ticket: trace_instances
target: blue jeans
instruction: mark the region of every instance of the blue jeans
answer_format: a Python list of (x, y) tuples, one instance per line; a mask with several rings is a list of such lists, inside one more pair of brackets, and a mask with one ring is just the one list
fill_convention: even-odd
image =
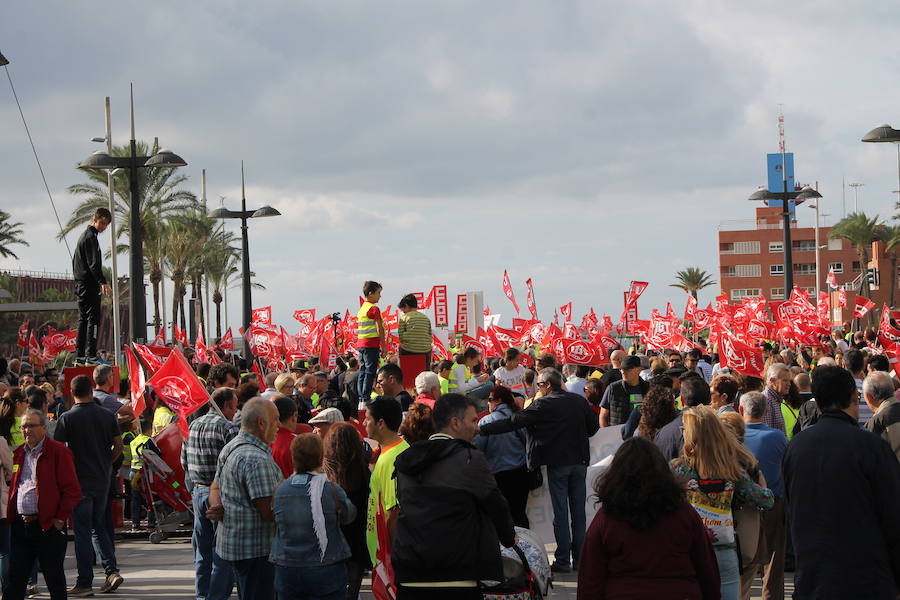
[(195, 582), (196, 600), (224, 600), (230, 596), (234, 585), (234, 575), (231, 565), (226, 561), (217, 555), (214, 549), (215, 541), (216, 523), (206, 518), (205, 514), (208, 507), (209, 487), (198, 485), (192, 489), (192, 504), (194, 512), (194, 518), (192, 540), (192, 546), (194, 553), (196, 578)]
[[(586, 522), (585, 508), (586, 496), (586, 465), (551, 466), (547, 465), (548, 485), (552, 503), (554, 536), (556, 541), (555, 560), (556, 564), (563, 567), (578, 566), (585, 534)], [(569, 519), (571, 511), (571, 530)]]
[(119, 571), (116, 561), (115, 553), (111, 537), (107, 529), (107, 510), (109, 501), (108, 491), (101, 494), (84, 493), (82, 499), (75, 508), (72, 515), (74, 529), (77, 576), (76, 585), (84, 587), (92, 587), (93, 581), (94, 544), (96, 545), (101, 563), (107, 575)]
[(368, 403), (370, 398), (380, 360), (380, 348), (359, 348), (359, 373), (357, 382), (359, 397), (361, 401)]
[(722, 549), (715, 548), (715, 553), (719, 568), (721, 600), (739, 600), (740, 596), (740, 581), (739, 564), (737, 552), (736, 548)]
[(275, 587), (278, 594), (278, 600), (345, 600), (347, 593), (347, 583), (348, 579), (346, 563), (341, 562), (330, 565), (315, 567), (290, 567), (276, 566), (275, 579)]
[(238, 592), (241, 600), (275, 600), (274, 582), (275, 570), (274, 565), (268, 561), (268, 555), (244, 560), (229, 561), (233, 569), (237, 582)]

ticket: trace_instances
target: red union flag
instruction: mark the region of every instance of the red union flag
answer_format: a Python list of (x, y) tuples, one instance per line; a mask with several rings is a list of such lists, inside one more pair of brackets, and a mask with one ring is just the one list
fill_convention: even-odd
[(163, 366), (163, 361), (151, 351), (149, 347), (140, 344), (134, 343), (133, 346), (136, 353), (144, 362), (151, 375)]
[(148, 345), (152, 347), (162, 348), (166, 348), (165, 328), (161, 327), (158, 332), (154, 340)]
[(596, 366), (608, 362), (608, 357), (603, 347), (591, 344), (583, 340), (580, 339), (576, 340), (562, 340), (564, 362), (571, 364)]
[(245, 335), (247, 338), (251, 351), (256, 356), (268, 359), (279, 359), (283, 351), (281, 336), (280, 332), (276, 332), (265, 328), (251, 325)]
[(566, 304), (560, 307), (560, 312), (564, 317), (566, 322), (570, 322), (572, 319), (572, 303), (571, 301)]
[(41, 362), (41, 355), (42, 351), (34, 331), (32, 329), (30, 336), (28, 346), (28, 351), (29, 359), (34, 366)]
[(183, 346), (188, 346), (188, 342), (186, 332), (179, 328), (177, 324), (174, 327), (174, 333), (175, 341), (179, 343)]
[(220, 338), (219, 347), (225, 350), (231, 351), (234, 350), (234, 343), (233, 334), (230, 326), (226, 331), (224, 335)]
[(838, 301), (839, 307), (846, 309), (848, 306), (848, 304), (845, 286), (841, 286), (838, 291)]
[(838, 286), (834, 269), (830, 268), (826, 279), (826, 283), (833, 289), (837, 288)]
[(741, 374), (755, 377), (763, 378), (763, 370), (764, 364), (762, 349), (743, 342), (721, 329), (719, 341), (721, 365), (729, 368)]
[(459, 294), (457, 297), (457, 316), (455, 329), (456, 333), (466, 332), (469, 328), (468, 319), (468, 311), (467, 294)]
[(875, 306), (874, 302), (869, 299), (857, 295), (855, 299), (855, 306), (851, 318), (861, 318), (871, 310)]
[(514, 295), (508, 275), (507, 271), (504, 270), (502, 286), (503, 287), (503, 291), (507, 298), (510, 300), (514, 307), (517, 315), (520, 313), (520, 309), (515, 299)]
[(208, 394), (205, 388), (191, 368), (183, 354), (177, 350), (172, 352), (161, 368), (155, 372), (146, 385), (154, 390), (154, 392), (164, 400), (167, 406), (185, 420), (192, 413), (209, 400)]
[(433, 296), (434, 308), (435, 326), (442, 327), (448, 326), (449, 322), (448, 310), (447, 291), (447, 285), (438, 285), (433, 287), (432, 292)]
[(293, 316), (298, 322), (304, 325), (310, 325), (314, 323), (316, 319), (316, 309), (303, 309), (294, 311)]
[(434, 294), (435, 290), (434, 285), (429, 293), (427, 297), (425, 297), (423, 302), (421, 302), (419, 308), (424, 310), (425, 309), (430, 309), (434, 301)]
[(626, 297), (626, 306), (633, 305), (646, 289), (648, 286), (648, 282), (632, 281)]
[(478, 350), (482, 354), (484, 354), (484, 345), (474, 338), (471, 337), (466, 334), (465, 333), (462, 337), (463, 348), (467, 348), (472, 347)]
[(432, 338), (433, 347), (432, 351), (435, 356), (439, 359), (446, 360), (451, 360), (452, 356), (442, 341), (434, 333)]
[(23, 323), (19, 326), (18, 331), (18, 335), (17, 346), (24, 348), (28, 347), (28, 341), (29, 321), (23, 321)]
[(254, 309), (251, 312), (251, 324), (271, 325), (271, 306)]
[(687, 294), (687, 301), (684, 313), (684, 320), (687, 321), (694, 322), (695, 313), (698, 304), (696, 299), (691, 294)]
[(527, 304), (533, 320), (537, 320), (538, 319), (535, 301), (534, 298), (534, 293), (532, 279), (530, 278), (526, 280), (527, 294)]
[(134, 354), (127, 345), (124, 349), (128, 368), (129, 378), (128, 376), (132, 401), (132, 405), (135, 415), (139, 415), (144, 412), (145, 406), (144, 394), (145, 382), (144, 374)]

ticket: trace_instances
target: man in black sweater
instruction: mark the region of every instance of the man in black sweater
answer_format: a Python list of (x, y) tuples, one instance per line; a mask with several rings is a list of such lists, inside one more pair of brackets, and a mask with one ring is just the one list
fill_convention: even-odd
[(76, 342), (76, 361), (96, 363), (96, 354), (97, 334), (100, 316), (101, 301), (100, 294), (110, 296), (110, 288), (102, 272), (102, 257), (97, 235), (105, 230), (112, 220), (111, 212), (106, 208), (100, 207), (94, 213), (91, 223), (79, 238), (73, 259), (73, 273), (76, 284), (75, 289), (79, 311), (78, 330)]

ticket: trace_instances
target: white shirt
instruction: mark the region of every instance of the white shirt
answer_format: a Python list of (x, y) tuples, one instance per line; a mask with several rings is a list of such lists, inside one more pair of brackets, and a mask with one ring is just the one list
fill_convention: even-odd
[(519, 364), (516, 368), (509, 370), (504, 367), (500, 367), (494, 371), (493, 375), (497, 383), (511, 389), (522, 386), (526, 369), (523, 365)]

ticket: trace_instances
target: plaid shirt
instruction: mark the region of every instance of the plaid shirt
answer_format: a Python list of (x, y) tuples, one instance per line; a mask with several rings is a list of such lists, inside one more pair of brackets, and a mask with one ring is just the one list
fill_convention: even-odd
[(193, 421), (190, 426), (188, 439), (182, 445), (181, 463), (188, 477), (194, 485), (210, 486), (216, 473), (218, 458), (226, 444), (234, 438), (238, 431), (235, 426), (214, 410), (210, 410), (207, 414)]
[(767, 385), (763, 392), (767, 402), (767, 411), (764, 418), (764, 423), (771, 428), (780, 430), (783, 434), (786, 431), (784, 419), (781, 409), (781, 396), (773, 389)]
[(281, 471), (272, 457), (268, 445), (255, 436), (242, 430), (232, 441), (227, 444), (220, 455), (215, 479), (219, 485), (224, 512), (224, 517), (217, 529), (215, 550), (223, 559), (232, 561), (269, 556), (275, 532), (275, 522), (264, 522), (253, 503), (255, 499), (274, 496), (276, 487), (283, 480)]

